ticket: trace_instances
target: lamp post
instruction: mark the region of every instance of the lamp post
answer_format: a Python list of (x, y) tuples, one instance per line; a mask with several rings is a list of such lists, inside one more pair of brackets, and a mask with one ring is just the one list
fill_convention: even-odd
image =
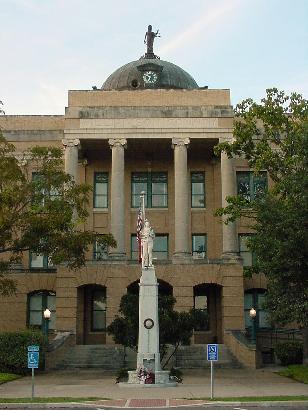
[(256, 342), (257, 325), (257, 321), (256, 317), (257, 313), (255, 309), (252, 307), (249, 312), (249, 315), (252, 320), (252, 327), (251, 342), (255, 344)]
[(46, 339), (48, 339), (49, 323), (51, 316), (51, 311), (47, 308), (46, 308), (43, 313), (44, 319), (44, 332)]

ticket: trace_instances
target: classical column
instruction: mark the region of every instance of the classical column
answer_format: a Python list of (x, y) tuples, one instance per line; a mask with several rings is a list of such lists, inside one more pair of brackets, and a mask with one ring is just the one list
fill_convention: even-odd
[(124, 149), (127, 143), (126, 139), (109, 139), (109, 144), (112, 151), (112, 160), (111, 183), (111, 231), (117, 243), (117, 248), (110, 248), (110, 256), (116, 259), (123, 259), (125, 256), (125, 202), (124, 179)]
[(189, 208), (188, 185), (187, 162), (187, 147), (190, 141), (189, 138), (172, 138), (172, 144), (174, 151), (174, 173), (175, 207), (175, 215), (174, 226), (175, 240), (174, 257), (182, 259), (190, 257), (189, 244)]
[[(232, 158), (228, 158), (227, 154), (223, 151), (221, 154), (221, 179), (222, 201), (222, 207), (226, 207), (228, 204), (225, 197), (236, 195), (236, 177)], [(238, 246), (238, 242), (236, 226), (236, 222), (229, 222), (228, 225), (223, 223), (223, 259), (237, 259), (239, 251)], [(220, 140), (221, 143), (225, 140)]]
[(64, 147), (65, 167), (65, 172), (73, 177), (74, 181), (77, 182), (78, 180), (78, 149), (80, 145), (80, 140), (76, 138), (74, 139), (70, 138), (69, 138), (61, 140)]

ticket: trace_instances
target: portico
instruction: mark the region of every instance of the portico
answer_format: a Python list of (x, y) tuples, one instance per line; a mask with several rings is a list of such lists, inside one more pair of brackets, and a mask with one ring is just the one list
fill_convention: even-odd
[[(170, 153), (166, 143), (172, 147), (173, 170), (169, 172), (172, 176), (174, 189), (174, 197), (169, 197), (168, 209), (174, 206), (174, 248), (172, 252), (174, 263), (183, 263), (191, 258), (191, 228), (192, 219), (190, 209), (190, 173), (188, 161), (192, 141), (210, 141), (205, 145), (204, 162), (213, 160), (213, 146), (222, 140), (229, 140), (232, 136), (232, 109), (229, 104), (229, 90), (181, 90), (173, 91), (172, 105), (168, 109), (168, 118), (162, 117), (165, 107), (165, 99), (171, 99), (168, 91), (160, 90), (159, 94), (154, 96), (147, 91), (138, 91), (137, 95), (132, 91), (121, 91), (119, 96), (113, 91), (70, 91), (64, 131), (65, 166), (69, 173), (75, 177), (78, 173), (78, 161), (77, 150), (85, 146), (88, 153), (91, 142), (106, 141), (111, 151), (110, 176), (110, 193), (109, 222), (111, 232), (117, 241), (117, 249), (110, 249), (110, 258), (120, 261), (126, 258), (129, 254), (125, 241), (127, 227), (125, 211), (125, 203), (132, 200), (125, 195), (125, 174), (129, 167), (127, 160), (127, 150), (134, 150), (136, 145), (144, 151), (145, 164), (139, 165), (144, 169), (145, 165), (151, 168), (151, 158), (162, 155), (157, 146), (157, 142), (164, 141), (162, 148)], [(225, 197), (235, 192), (235, 174), (232, 161), (223, 153), (220, 159), (221, 191), (222, 205), (225, 205)], [(234, 259), (238, 251), (237, 237), (235, 224), (223, 225), (223, 246), (222, 253), (225, 260)], [(188, 111), (192, 113), (192, 118), (184, 117)], [(134, 96), (133, 106), (129, 106)], [(178, 102), (184, 105), (179, 106)]]

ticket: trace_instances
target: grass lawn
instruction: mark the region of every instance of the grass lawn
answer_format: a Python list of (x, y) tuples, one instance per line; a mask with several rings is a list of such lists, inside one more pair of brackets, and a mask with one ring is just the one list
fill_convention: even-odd
[(0, 384), (15, 380), (21, 377), (22, 377), (22, 376), (14, 374), (8, 373), (0, 373)]
[(308, 366), (306, 365), (289, 365), (287, 368), (277, 373), (279, 374), (279, 375), (288, 377), (300, 382), (307, 384), (308, 384)]
[(272, 402), (279, 401), (308, 401), (308, 397), (307, 395), (305, 396), (254, 396), (248, 397), (244, 396), (230, 397), (216, 397), (213, 399), (209, 399), (208, 397), (196, 398), (192, 398), (190, 397), (186, 399), (190, 400), (201, 400), (212, 401), (233, 402), (255, 402), (274, 401)]
[(34, 397), (33, 401), (32, 399), (28, 397), (29, 398), (0, 398), (0, 403), (58, 403), (79, 402), (92, 401), (103, 400), (107, 400), (107, 399), (95, 397), (71, 398), (73, 397), (51, 397), (47, 398), (43, 397)]

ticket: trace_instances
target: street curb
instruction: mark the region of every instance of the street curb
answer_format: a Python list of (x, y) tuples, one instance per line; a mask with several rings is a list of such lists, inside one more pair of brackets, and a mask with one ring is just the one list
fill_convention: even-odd
[[(33, 403), (29, 402), (21, 403), (0, 403), (0, 409), (24, 409), (26, 405), (28, 409), (36, 409), (40, 408), (45, 409), (55, 409), (53, 408), (61, 409), (76, 408), (76, 406), (82, 407), (86, 408), (90, 406), (93, 407), (98, 407), (102, 406), (105, 408), (111, 407), (115, 409), (118, 408), (123, 408), (125, 407), (108, 406), (105, 400), (100, 403), (98, 401), (92, 402), (75, 402), (73, 401), (69, 403)], [(264, 407), (282, 406), (280, 407), (294, 406), (297, 404), (308, 404), (308, 400), (288, 401), (258, 401), (254, 402), (250, 401), (203, 401), (197, 404), (190, 404), (189, 401), (191, 400), (187, 400), (187, 404), (175, 406), (159, 406), (154, 408), (166, 408), (189, 407), (195, 407), (207, 405), (216, 405), (220, 406), (231, 405), (237, 406), (246, 405), (250, 405), (254, 406), (258, 405)], [(150, 407), (137, 407), (141, 409)]]

